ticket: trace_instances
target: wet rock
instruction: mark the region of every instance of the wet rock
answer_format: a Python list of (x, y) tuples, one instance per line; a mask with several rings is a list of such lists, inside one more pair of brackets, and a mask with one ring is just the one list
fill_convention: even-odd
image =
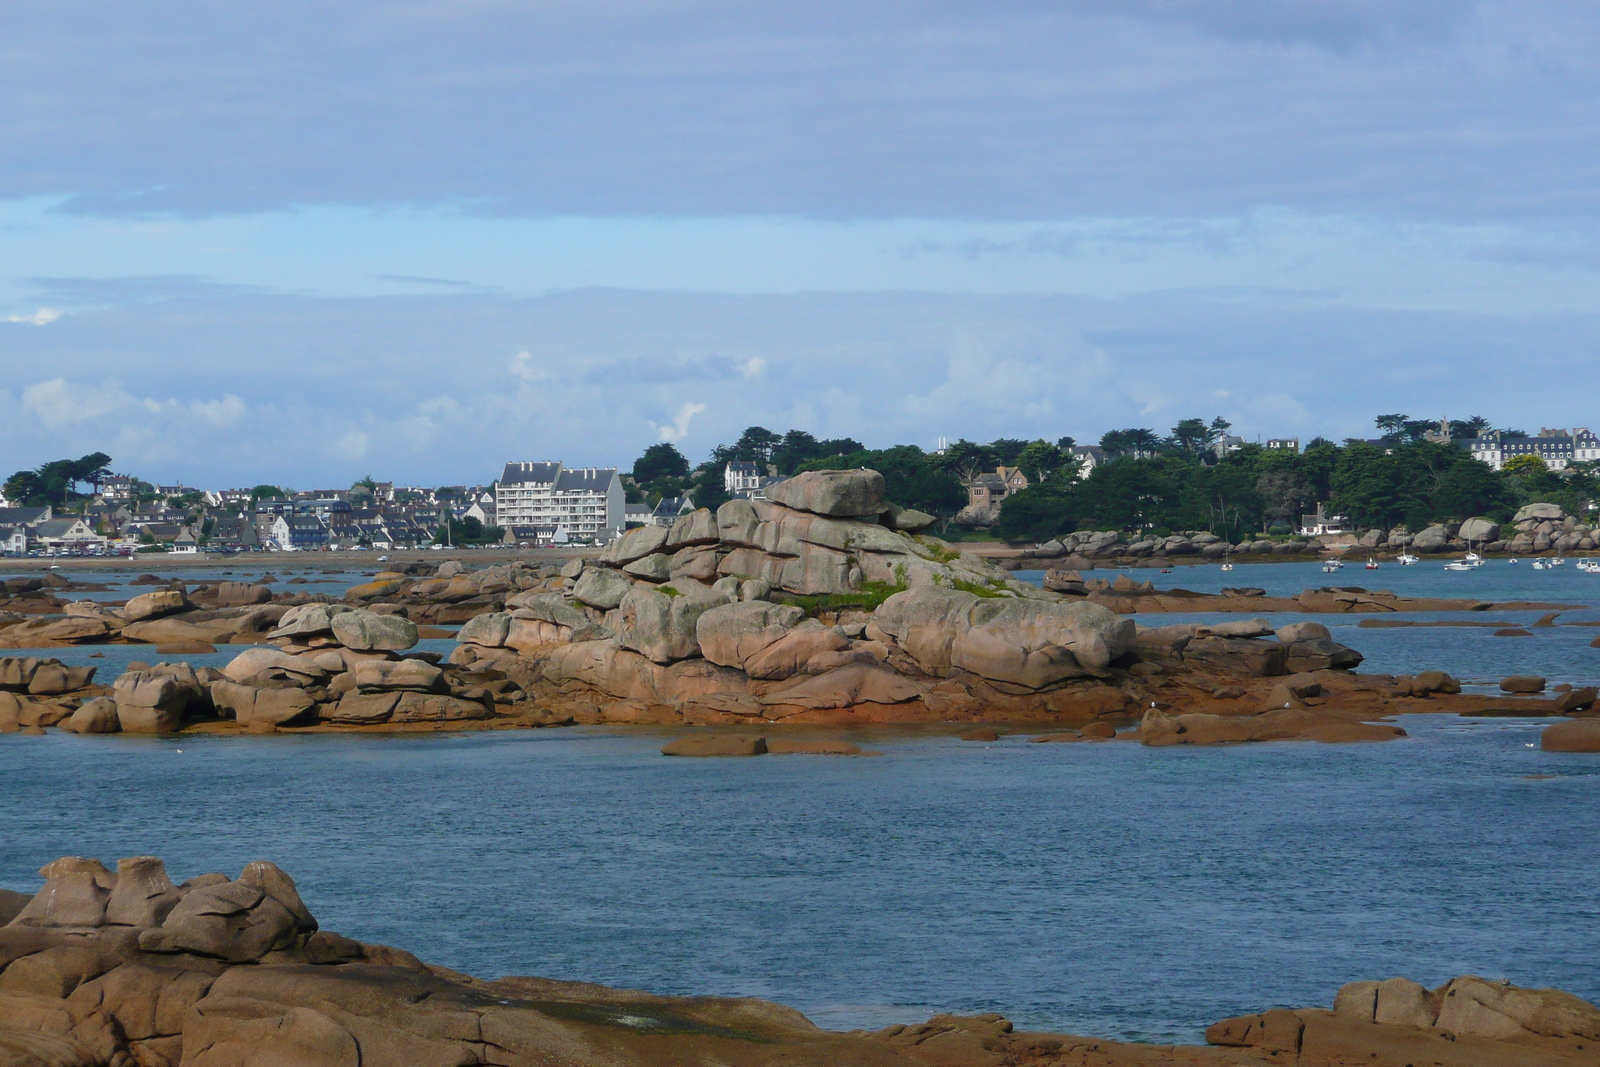
[(1546, 685), (1546, 680), (1543, 676), (1524, 675), (1504, 677), (1498, 685), (1503, 692), (1509, 693), (1530, 694), (1542, 692)]
[(100, 734), (117, 732), (121, 729), (115, 701), (102, 697), (87, 701), (74, 711), (70, 717), (61, 723), (61, 727), (67, 731), (82, 734)]
[(1555, 723), (1545, 728), (1541, 735), (1540, 746), (1544, 751), (1587, 753), (1600, 752), (1600, 719), (1578, 719)]
[(734, 757), (762, 755), (768, 753), (766, 738), (759, 736), (726, 734), (688, 735), (665, 744), (661, 750), (663, 755), (689, 757)]

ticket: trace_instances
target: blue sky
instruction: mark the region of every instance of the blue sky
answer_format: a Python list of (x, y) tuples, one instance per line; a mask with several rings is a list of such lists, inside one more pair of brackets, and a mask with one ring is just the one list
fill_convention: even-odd
[(1377, 412), (1486, 417), (1525, 428), (1592, 423), (1600, 250), (1600, 12), (1589, 5), (1399, 0), (1117, 0), (771, 5), (713, 2), (162, 3), (155, 9), (70, 1), (12, 5), (0, 54), (0, 465), (9, 470), (100, 447), (146, 477), (206, 484), (344, 484), (368, 472), (404, 482), (486, 481), (507, 458), (627, 465), (651, 440), (674, 439), (694, 459), (751, 423), (929, 446), (940, 436), (1096, 437), (1108, 428), (1224, 414), (1246, 435), (1363, 435)]

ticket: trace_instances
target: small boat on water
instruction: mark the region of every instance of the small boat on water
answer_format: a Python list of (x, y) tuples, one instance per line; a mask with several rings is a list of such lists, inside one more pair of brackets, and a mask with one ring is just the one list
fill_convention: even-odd
[(1471, 571), (1475, 569), (1474, 565), (1462, 560), (1457, 560), (1445, 564), (1443, 569), (1447, 571), (1455, 571), (1462, 572)]
[(1220, 568), (1222, 572), (1230, 572), (1234, 569), (1234, 565), (1230, 562), (1224, 562)]
[(1365, 565), (1365, 570), (1375, 570), (1379, 569), (1380, 565), (1374, 558), (1370, 558)]
[(1550, 565), (1543, 561), (1537, 560), (1532, 561), (1532, 569), (1538, 571), (1542, 571), (1549, 569)]
[(1558, 555), (1558, 556), (1545, 562), (1548, 568), (1553, 568), (1565, 565), (1566, 559)]
[(1337, 561), (1328, 561), (1323, 564), (1321, 569), (1325, 573), (1334, 573), (1341, 569), (1342, 564)]
[(1403, 552), (1396, 558), (1396, 562), (1400, 565), (1405, 566), (1413, 565), (1419, 562), (1419, 557), (1407, 552)]
[(1513, 558), (1508, 561), (1509, 565), (1519, 565), (1520, 559)]
[(1589, 558), (1577, 560), (1576, 568), (1583, 573), (1592, 574), (1600, 574), (1600, 559)]

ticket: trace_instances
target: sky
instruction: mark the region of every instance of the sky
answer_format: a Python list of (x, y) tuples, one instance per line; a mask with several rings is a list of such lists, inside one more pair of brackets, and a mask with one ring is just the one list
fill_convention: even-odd
[(693, 0), (416, 0), (128, 5), (99, 0), (14, 0), (0, 54), (0, 473), (103, 449), (118, 468), (164, 484), (338, 486), (368, 474), (406, 484), (487, 483), (508, 459), (627, 467), (649, 443), (672, 440), (695, 462), (751, 424), (931, 449), (939, 438), (1097, 438), (1108, 429), (1222, 415), (1245, 437), (1369, 436), (1375, 414), (1468, 418), (1528, 429), (1600, 424), (1590, 374), (1600, 332), (1600, 7), (1445, 0), (924, 0), (786, 5)]

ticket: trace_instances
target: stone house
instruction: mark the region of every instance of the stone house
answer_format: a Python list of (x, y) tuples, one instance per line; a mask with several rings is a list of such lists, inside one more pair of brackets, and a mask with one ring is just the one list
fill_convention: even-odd
[(1030, 482), (1020, 468), (1000, 466), (993, 472), (978, 475), (969, 486), (969, 506), (975, 509), (996, 510), (1004, 499), (1028, 487)]

